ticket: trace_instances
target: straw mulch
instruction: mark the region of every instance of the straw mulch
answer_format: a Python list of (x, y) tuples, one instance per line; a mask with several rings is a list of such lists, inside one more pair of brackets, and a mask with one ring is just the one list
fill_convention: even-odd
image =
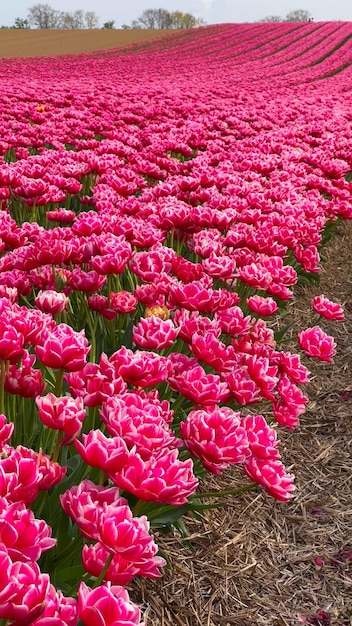
[[(282, 456), (287, 468), (295, 473), (297, 487), (294, 499), (288, 503), (279, 503), (269, 497), (259, 488), (237, 497), (227, 497), (225, 508), (205, 512), (203, 520), (184, 520), (191, 534), (190, 543), (176, 535), (157, 538), (160, 549), (169, 556), (171, 566), (162, 579), (155, 581), (141, 579), (130, 586), (131, 596), (143, 609), (146, 626), (290, 626), (304, 622), (319, 626), (352, 626), (352, 376), (352, 222), (339, 225), (336, 236), (325, 251), (326, 261), (322, 266), (320, 286), (297, 289), (294, 306), (296, 321), (295, 333), (312, 325), (311, 297), (321, 293), (345, 306), (346, 322), (322, 322), (323, 329), (336, 338), (338, 350), (333, 366), (302, 357), (312, 372), (308, 393), (310, 400), (307, 412), (301, 417), (301, 426), (294, 433), (280, 429)], [(219, 477), (212, 477), (204, 487), (208, 490), (219, 490), (242, 484), (246, 481), (238, 468)]]

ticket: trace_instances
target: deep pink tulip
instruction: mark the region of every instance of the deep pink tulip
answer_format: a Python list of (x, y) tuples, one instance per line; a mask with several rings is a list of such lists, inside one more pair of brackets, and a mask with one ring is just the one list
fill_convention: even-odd
[(80, 433), (85, 416), (84, 402), (82, 398), (71, 398), (70, 396), (56, 397), (54, 394), (50, 393), (45, 396), (36, 397), (36, 403), (39, 416), (44, 425), (53, 429), (63, 431), (66, 435), (62, 441), (62, 445), (69, 445)]
[(138, 350), (134, 352), (123, 347), (118, 350), (110, 357), (110, 361), (114, 366), (116, 371), (125, 381), (125, 382), (137, 387), (149, 387), (160, 383), (166, 380), (170, 369), (170, 364), (166, 358), (152, 352)]
[(78, 615), (84, 626), (144, 626), (144, 623), (140, 622), (141, 615), (139, 608), (130, 601), (128, 593), (126, 589), (120, 586), (115, 586), (108, 582), (104, 586), (100, 586), (92, 590), (83, 581), (80, 585), (78, 593)]
[(25, 398), (35, 398), (43, 393), (44, 393), (46, 385), (41, 370), (33, 368), (31, 364), (35, 359), (35, 355), (30, 355), (24, 350), (24, 356), (21, 360), (21, 364), (18, 368), (15, 364), (9, 366), (5, 373), (4, 388), (9, 393), (19, 395)]
[(96, 485), (88, 480), (84, 480), (77, 486), (73, 487), (60, 496), (60, 502), (62, 507), (66, 514), (74, 520), (83, 536), (90, 540), (98, 541), (99, 537), (97, 527), (98, 519), (104, 508), (108, 505), (119, 507), (127, 505), (127, 500), (119, 496), (119, 489), (116, 487), (105, 487)]
[[(45, 600), (50, 588), (50, 582), (49, 575), (41, 573), (37, 564), (33, 562), (22, 562), (18, 561), (12, 562), (4, 545), (0, 545), (0, 561), (2, 565), (0, 579), (0, 617), (6, 620), (10, 620), (19, 625), (28, 625), (38, 618), (44, 610), (45, 604)], [(7, 584), (3, 587), (2, 575), (4, 577)]]
[(169, 425), (169, 412), (165, 412), (161, 404), (155, 405), (133, 393), (127, 393), (119, 397), (113, 396), (105, 401), (100, 412), (100, 416), (110, 434), (122, 439), (127, 445), (129, 449), (135, 448), (144, 460), (148, 459), (158, 450), (179, 447), (182, 443), (174, 434)]
[[(135, 576), (139, 576), (151, 578), (157, 578), (163, 575), (158, 568), (166, 566), (166, 561), (161, 557), (149, 555), (144, 559), (138, 556), (138, 562), (132, 561), (124, 557), (119, 553), (115, 553), (111, 563), (103, 579), (115, 585), (127, 585)], [(84, 567), (89, 574), (98, 578), (111, 553), (100, 543), (92, 545), (84, 545), (82, 552), (82, 559)]]
[(44, 520), (35, 519), (34, 514), (31, 510), (27, 509), (23, 502), (18, 502), (10, 503), (4, 498), (0, 498), (0, 543), (4, 544), (12, 561), (21, 561), (25, 562), (38, 560), (42, 552), (52, 548), (56, 543), (56, 539), (51, 538), (51, 529)]
[(17, 449), (24, 458), (30, 458), (34, 460), (37, 466), (39, 473), (38, 490), (48, 490), (62, 480), (66, 473), (68, 467), (63, 467), (58, 463), (51, 460), (50, 456), (42, 452), (37, 452), (31, 449), (26, 448), (22, 446), (18, 446)]
[(110, 321), (114, 320), (117, 316), (117, 311), (109, 305), (109, 300), (107, 296), (96, 294), (92, 294), (94, 295), (89, 296), (87, 300), (89, 308), (93, 311), (99, 312), (102, 316)]
[(51, 584), (45, 600), (45, 607), (39, 618), (38, 618), (33, 622), (31, 622), (31, 626), (77, 626), (78, 620), (78, 608), (77, 601), (73, 598), (64, 596), (60, 590), (55, 589), (53, 585)]
[(273, 298), (267, 296), (267, 298), (257, 295), (247, 298), (247, 304), (251, 311), (255, 313), (264, 317), (270, 316), (277, 312), (279, 307)]
[(298, 343), (307, 355), (317, 358), (322, 361), (332, 363), (336, 352), (336, 344), (333, 338), (325, 333), (319, 326), (315, 326), (302, 331), (298, 336)]
[(94, 467), (98, 467), (106, 472), (114, 473), (122, 469), (124, 465), (128, 462), (128, 449), (123, 438), (119, 436), (113, 437), (106, 437), (99, 428), (98, 430), (91, 430), (87, 435), (82, 434), (82, 443), (77, 438), (73, 442), (77, 451), (87, 464)]
[(252, 455), (261, 459), (276, 459), (280, 458), (278, 447), (279, 443), (276, 430), (270, 427), (262, 415), (247, 415), (242, 421), (242, 425), (246, 430), (249, 449)]
[(14, 423), (10, 422), (8, 424), (6, 416), (4, 414), (0, 414), (0, 452), (4, 445), (7, 444), (12, 435), (14, 428)]
[(152, 315), (146, 318), (141, 318), (138, 324), (133, 329), (133, 340), (135, 344), (142, 348), (149, 350), (161, 350), (172, 345), (177, 337), (179, 330), (175, 327), (171, 319), (163, 320), (159, 317)]
[(34, 459), (27, 456), (26, 452), (23, 454), (20, 447), (15, 449), (5, 445), (2, 452), (2, 458), (0, 458), (0, 496), (6, 497), (8, 501), (12, 502), (23, 501), (26, 505), (34, 501), (38, 494), (39, 487), (39, 483), (41, 476), (36, 462)]
[(313, 298), (311, 302), (313, 310), (323, 317), (330, 320), (344, 320), (345, 317), (343, 309), (341, 305), (333, 302), (327, 298), (323, 295), (321, 295)]
[(67, 308), (68, 298), (64, 293), (51, 290), (44, 291), (40, 291), (35, 299), (35, 304), (38, 309), (45, 313), (49, 313), (53, 315), (56, 315), (63, 312)]
[(263, 486), (269, 495), (280, 501), (287, 501), (292, 497), (295, 487), (293, 483), (295, 475), (286, 473), (283, 465), (279, 459), (261, 459), (257, 457), (251, 456), (246, 459), (244, 466), (244, 470), (249, 478)]
[(83, 330), (79, 332), (74, 331), (71, 327), (65, 324), (59, 324), (49, 333), (41, 343), (35, 346), (35, 352), (39, 360), (46, 366), (55, 369), (64, 369), (71, 372), (82, 369), (86, 363), (86, 359), (90, 351), (90, 347), (86, 338)]
[(109, 477), (122, 489), (142, 500), (171, 504), (179, 506), (187, 503), (187, 498), (197, 489), (198, 481), (193, 473), (193, 464), (191, 460), (179, 461), (177, 450), (162, 450), (158, 455), (146, 461), (137, 453), (131, 452), (128, 464), (118, 473)]
[(210, 407), (206, 410), (194, 410), (189, 413), (185, 421), (180, 424), (181, 432), (185, 445), (192, 455), (202, 460), (204, 467), (213, 473), (218, 474), (230, 464), (242, 463), (248, 454), (248, 442), (246, 432), (241, 423), (240, 414), (227, 407)]
[(2, 313), (0, 319), (0, 359), (14, 363), (20, 358), (23, 352), (24, 342), (24, 335), (15, 328), (14, 319), (9, 326), (9, 320), (5, 318), (4, 313)]

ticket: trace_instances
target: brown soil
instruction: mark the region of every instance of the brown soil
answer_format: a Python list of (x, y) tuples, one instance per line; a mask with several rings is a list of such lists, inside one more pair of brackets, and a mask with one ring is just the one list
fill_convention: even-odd
[[(325, 251), (327, 262), (322, 265), (321, 286), (297, 289), (294, 306), (296, 322), (295, 333), (314, 324), (310, 303), (312, 296), (322, 293), (345, 306), (346, 322), (326, 322), (321, 324), (325, 331), (334, 336), (339, 347), (333, 366), (302, 357), (312, 372), (308, 393), (310, 400), (306, 414), (301, 417), (301, 426), (294, 433), (280, 429), (282, 456), (287, 468), (296, 474), (297, 493), (291, 503), (279, 503), (264, 494), (260, 488), (237, 497), (228, 497), (224, 509), (204, 512), (204, 520), (185, 519), (190, 534), (190, 543), (178, 535), (157, 538), (160, 549), (170, 558), (172, 568), (158, 581), (139, 580), (130, 587), (132, 597), (144, 610), (146, 626), (296, 626), (307, 617), (314, 626), (347, 626), (352, 624), (352, 375), (352, 222), (339, 225), (337, 235)], [(219, 490), (242, 485), (246, 481), (237, 469), (209, 480), (205, 490)], [(290, 349), (298, 349), (293, 343)]]
[(0, 34), (0, 58), (11, 57), (51, 56), (82, 53), (126, 46), (133, 43), (154, 39), (176, 31), (162, 30), (129, 30), (117, 29), (71, 30), (11, 30), (1, 29)]

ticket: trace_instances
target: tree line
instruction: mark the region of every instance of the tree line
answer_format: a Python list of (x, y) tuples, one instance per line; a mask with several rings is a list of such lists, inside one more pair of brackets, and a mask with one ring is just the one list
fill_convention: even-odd
[(271, 15), (267, 16), (260, 20), (262, 22), (306, 22), (313, 21), (313, 18), (309, 11), (301, 9), (297, 9), (289, 12), (285, 17), (277, 16), (279, 15)]
[[(61, 11), (54, 8), (47, 4), (38, 3), (29, 8), (26, 18), (17, 17), (11, 27), (2, 26), (1, 28), (24, 29), (71, 29), (75, 30), (82, 29), (95, 29), (100, 28), (99, 23), (99, 18), (94, 11), (84, 11), (80, 9), (72, 11)], [(204, 24), (203, 18), (197, 18), (191, 14), (178, 11), (170, 12), (162, 8), (157, 9), (146, 9), (135, 21), (134, 19), (130, 25), (126, 24), (121, 25), (123, 29), (185, 29), (194, 28)], [(115, 21), (111, 20), (104, 23), (102, 28), (107, 29), (111, 29), (115, 28)]]

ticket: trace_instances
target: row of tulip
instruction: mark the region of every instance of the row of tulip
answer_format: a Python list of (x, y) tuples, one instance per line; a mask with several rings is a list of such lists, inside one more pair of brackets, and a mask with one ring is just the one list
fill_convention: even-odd
[[(279, 451), (278, 428), (296, 428), (308, 402), (300, 387), (309, 382), (309, 372), (298, 354), (285, 350), (285, 336), (290, 327), (294, 284), (318, 281), (321, 250), (339, 220), (352, 218), (350, 173), (352, 168), (348, 105), (350, 97), (340, 75), (302, 91), (299, 82), (306, 73), (304, 62), (295, 67), (290, 87), (276, 80), (274, 96), (266, 67), (254, 59), (250, 65), (260, 83), (239, 87), (244, 70), (215, 58), (226, 39), (240, 53), (261, 41), (264, 58), (270, 33), (270, 51), (284, 44), (279, 35), (290, 31), (293, 42), (301, 33), (299, 25), (243, 25), (202, 28), (179, 38), (162, 39), (145, 47), (56, 59), (0, 62), (0, 127), (2, 131), (0, 177), (0, 507), (0, 617), (7, 626), (141, 625), (140, 609), (131, 602), (125, 587), (137, 576), (157, 578), (166, 564), (151, 533), (174, 528), (186, 534), (182, 516), (220, 505), (223, 496), (262, 486), (270, 496), (284, 502), (294, 495), (294, 476), (286, 471)], [(305, 354), (330, 363), (337, 349), (334, 341), (317, 323), (298, 333), (298, 343)], [(208, 472), (218, 475), (235, 465), (249, 480), (241, 487), (213, 494), (197, 492), (199, 481)], [(314, 316), (343, 321), (343, 308), (322, 294), (311, 301)], [(315, 25), (304, 25), (304, 33), (314, 35)]]

